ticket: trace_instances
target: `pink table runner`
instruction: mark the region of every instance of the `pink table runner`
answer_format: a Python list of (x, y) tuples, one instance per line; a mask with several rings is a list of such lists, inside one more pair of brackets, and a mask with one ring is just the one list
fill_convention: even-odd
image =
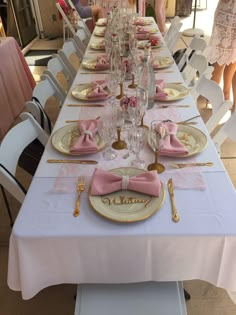
[(0, 96), (0, 110), (1, 114), (0, 127), (0, 140), (2, 139), (11, 126), (15, 119), (20, 113), (23, 110), (25, 102), (31, 100), (33, 88), (35, 87), (35, 82), (33, 77), (28, 66), (24, 57), (17, 43), (14, 38), (10, 37), (1, 41), (0, 46)]

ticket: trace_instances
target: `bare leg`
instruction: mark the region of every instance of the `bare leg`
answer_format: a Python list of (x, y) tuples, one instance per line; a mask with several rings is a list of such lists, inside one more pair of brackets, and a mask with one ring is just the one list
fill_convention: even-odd
[(92, 7), (91, 5), (92, 13), (92, 14), (95, 19), (95, 21), (96, 21), (101, 18), (103, 18), (103, 12), (101, 8), (101, 7), (94, 5)]
[(155, 10), (157, 21), (158, 26), (161, 33), (164, 34), (165, 32), (165, 0), (156, 0), (155, 3)]
[(223, 73), (225, 65), (219, 65), (218, 63), (214, 63), (213, 66), (214, 68), (211, 79), (212, 80), (219, 84), (220, 84), (220, 83)]
[(233, 83), (233, 78), (235, 75), (236, 66), (236, 62), (225, 66), (224, 73), (224, 87), (223, 89), (225, 100), (229, 100), (230, 99), (230, 95), (231, 87)]

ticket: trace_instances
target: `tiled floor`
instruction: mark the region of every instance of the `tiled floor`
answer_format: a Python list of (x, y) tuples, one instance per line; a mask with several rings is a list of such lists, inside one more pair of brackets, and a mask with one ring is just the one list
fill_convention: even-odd
[[(7, 282), (8, 243), (10, 232), (9, 224), (2, 198), (0, 197), (0, 315), (40, 315), (38, 314), (50, 315), (55, 314), (72, 315), (74, 310), (74, 301), (73, 297), (76, 291), (76, 285), (70, 284), (64, 284), (47, 288), (42, 291), (30, 300), (25, 301), (21, 299), (21, 294), (8, 289)], [(185, 287), (191, 295), (191, 300), (187, 302), (188, 315), (232, 315), (236, 314), (236, 304), (235, 306), (224, 289), (217, 288), (210, 284), (203, 281), (195, 280), (183, 282)], [(236, 187), (236, 145), (230, 141), (228, 139), (222, 147), (222, 156), (232, 158), (228, 159), (223, 159), (224, 164), (235, 187)], [(212, 18), (217, 1), (212, 0), (208, 2), (208, 11), (202, 11), (197, 13), (197, 20), (196, 27), (203, 27), (203, 22), (210, 22), (204, 25), (204, 32), (209, 35), (211, 31)], [(200, 98), (198, 102), (198, 107), (205, 122), (211, 114), (211, 110), (205, 108), (205, 102)], [(27, 187), (30, 183), (31, 177), (20, 169), (17, 174)], [(38, 80), (44, 69), (44, 67), (32, 67), (31, 70)], [(183, 30), (192, 26), (192, 17), (183, 19)], [(11, 204), (15, 217), (20, 207), (18, 203), (11, 198)], [(192, 39), (190, 38), (184, 38), (178, 44), (177, 48), (182, 47)], [(56, 114), (49, 105), (50, 117), (55, 120)], [(39, 42), (36, 47), (39, 48)]]

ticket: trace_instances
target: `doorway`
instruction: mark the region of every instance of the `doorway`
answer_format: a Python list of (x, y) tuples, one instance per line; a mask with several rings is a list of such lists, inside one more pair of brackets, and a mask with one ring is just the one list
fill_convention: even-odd
[(15, 37), (22, 49), (23, 48), (30, 43), (33, 39), (37, 37), (37, 31), (36, 24), (34, 16), (32, 9), (31, 0), (8, 0), (8, 20), (7, 35)]

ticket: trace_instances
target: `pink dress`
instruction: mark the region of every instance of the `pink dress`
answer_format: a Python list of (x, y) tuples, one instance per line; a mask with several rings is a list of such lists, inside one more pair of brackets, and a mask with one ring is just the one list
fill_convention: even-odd
[(234, 63), (236, 60), (236, 0), (219, 0), (219, 2), (215, 12), (213, 28), (211, 38), (209, 44), (211, 47), (208, 60), (211, 64), (216, 62), (221, 65), (226, 64)]

